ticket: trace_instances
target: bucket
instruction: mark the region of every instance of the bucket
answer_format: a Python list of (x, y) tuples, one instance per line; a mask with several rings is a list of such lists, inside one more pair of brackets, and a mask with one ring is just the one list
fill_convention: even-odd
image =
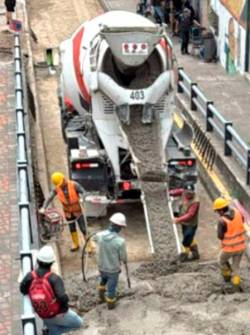
[(10, 25), (10, 29), (17, 32), (21, 31), (22, 27), (22, 22), (19, 20), (12, 20)]

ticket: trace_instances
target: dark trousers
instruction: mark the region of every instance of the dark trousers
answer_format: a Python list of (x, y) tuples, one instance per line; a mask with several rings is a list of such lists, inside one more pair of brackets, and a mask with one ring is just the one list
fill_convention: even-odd
[(190, 37), (189, 31), (183, 31), (185, 32), (181, 32), (181, 53), (183, 54), (187, 54), (188, 52), (188, 48)]
[(86, 233), (86, 224), (84, 218), (84, 216), (82, 215), (79, 216), (78, 219), (73, 215), (72, 214), (70, 218), (67, 218), (67, 221), (71, 221), (75, 219), (75, 221), (71, 223), (69, 223), (69, 229), (71, 233), (76, 232), (76, 221), (78, 224), (79, 228), (83, 235), (86, 235), (87, 231)]
[(184, 247), (190, 247), (194, 239), (195, 234), (197, 229), (197, 225), (193, 226), (182, 225), (182, 229), (183, 239), (182, 243)]

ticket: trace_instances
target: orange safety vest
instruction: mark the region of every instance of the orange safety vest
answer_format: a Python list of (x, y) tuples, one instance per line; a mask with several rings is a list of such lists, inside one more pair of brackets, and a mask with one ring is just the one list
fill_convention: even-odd
[(245, 235), (245, 231), (242, 217), (240, 213), (237, 209), (234, 209), (234, 214), (235, 212), (234, 218), (231, 220), (225, 217), (222, 217), (227, 226), (227, 232), (226, 232), (222, 241), (222, 247), (223, 251), (228, 252), (240, 252), (245, 250), (246, 248)]
[(66, 196), (61, 187), (57, 187), (56, 190), (58, 199), (59, 199), (62, 204), (64, 212), (66, 217), (70, 217), (72, 215), (77, 216), (81, 215), (82, 212), (81, 207), (79, 201), (79, 196), (72, 181), (67, 181), (67, 183), (68, 195)]

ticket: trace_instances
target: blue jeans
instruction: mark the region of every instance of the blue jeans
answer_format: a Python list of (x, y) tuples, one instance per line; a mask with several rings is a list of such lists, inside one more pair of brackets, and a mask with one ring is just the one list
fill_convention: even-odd
[(156, 19), (158, 17), (161, 21), (161, 23), (164, 23), (165, 21), (164, 13), (161, 7), (162, 6), (154, 6), (154, 15)]
[(101, 280), (100, 283), (101, 286), (106, 286), (107, 284), (107, 297), (111, 298), (112, 299), (116, 297), (116, 290), (118, 282), (119, 276), (119, 272), (113, 273), (111, 273), (100, 271)]
[(194, 239), (195, 234), (198, 226), (197, 225), (193, 226), (190, 226), (182, 225), (183, 240), (182, 243), (184, 247), (190, 247)]
[(59, 314), (52, 318), (43, 320), (45, 324), (49, 331), (49, 335), (59, 335), (81, 328), (83, 325), (83, 320), (73, 311), (69, 309), (66, 313)]

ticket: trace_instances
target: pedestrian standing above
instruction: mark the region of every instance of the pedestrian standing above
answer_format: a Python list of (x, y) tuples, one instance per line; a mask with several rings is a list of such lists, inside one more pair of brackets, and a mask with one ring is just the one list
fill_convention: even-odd
[(154, 16), (156, 20), (156, 22), (161, 21), (158, 23), (165, 23), (164, 5), (164, 1), (162, 0), (152, 0), (152, 4), (154, 11)]
[(111, 224), (107, 230), (100, 232), (96, 235), (94, 239), (98, 243), (99, 247), (99, 251), (98, 266), (100, 274), (100, 283), (98, 288), (100, 300), (104, 302), (105, 300), (107, 303), (108, 309), (112, 309), (115, 307), (116, 299), (116, 290), (121, 269), (121, 263), (127, 264), (127, 256), (125, 239), (119, 235), (121, 229), (126, 227), (126, 217), (121, 213), (115, 213), (109, 219)]
[(186, 8), (190, 10), (191, 21), (192, 20), (196, 19), (195, 18), (195, 11), (192, 5), (191, 5), (189, 0), (187, 0), (184, 2), (183, 9)]
[(239, 211), (235, 208), (230, 207), (230, 203), (229, 200), (222, 198), (218, 198), (214, 201), (213, 208), (215, 212), (217, 212), (220, 217), (217, 228), (217, 233), (218, 237), (221, 241), (221, 251), (219, 261), (220, 266), (222, 275), (224, 279), (224, 282), (232, 284), (235, 291), (240, 291), (240, 287), (241, 279), (239, 274), (240, 264), (243, 254), (246, 249), (246, 241), (244, 223), (242, 216)]
[(4, 5), (5, 3), (6, 11), (6, 21), (7, 25), (11, 25), (13, 13), (15, 12), (16, 0), (5, 0)]
[(192, 24), (191, 13), (189, 9), (185, 8), (184, 9), (182, 13), (179, 17), (179, 29), (181, 41), (181, 53), (184, 54), (189, 54), (188, 48), (190, 37), (190, 31)]
[(49, 335), (60, 335), (82, 327), (83, 325), (83, 320), (73, 311), (68, 308), (68, 303), (69, 299), (65, 291), (63, 280), (56, 274), (51, 271), (51, 266), (55, 260), (55, 256), (52, 247), (48, 246), (44, 246), (39, 250), (37, 258), (37, 269), (26, 274), (20, 285), (20, 290), (23, 295), (29, 295), (33, 307), (38, 316), (43, 319), (44, 325), (49, 329)]
[[(55, 187), (51, 192), (49, 196), (45, 201), (42, 207), (39, 212), (44, 215), (45, 210), (53, 200), (56, 196), (58, 198), (62, 205), (66, 220), (69, 222), (69, 228), (71, 235), (72, 240), (72, 244), (71, 251), (73, 252), (79, 250), (79, 240), (76, 225), (76, 221), (86, 242), (87, 234), (86, 223), (84, 219), (80, 202), (85, 192), (81, 185), (75, 181), (67, 180), (64, 175), (60, 172), (56, 172), (51, 175), (51, 180)], [(90, 242), (88, 244), (88, 252), (92, 252), (92, 246)]]
[[(181, 224), (183, 237), (182, 243), (184, 251), (179, 255), (180, 262), (184, 262), (190, 260), (195, 260), (200, 258), (197, 242), (194, 240), (198, 225), (198, 220), (200, 203), (197, 198), (195, 193), (194, 186), (189, 184), (184, 186), (184, 188), (180, 188), (176, 189), (170, 191), (170, 196), (176, 197), (177, 196), (181, 196), (180, 206), (180, 210), (178, 216), (174, 221), (175, 224)], [(191, 253), (191, 258), (189, 257)]]

